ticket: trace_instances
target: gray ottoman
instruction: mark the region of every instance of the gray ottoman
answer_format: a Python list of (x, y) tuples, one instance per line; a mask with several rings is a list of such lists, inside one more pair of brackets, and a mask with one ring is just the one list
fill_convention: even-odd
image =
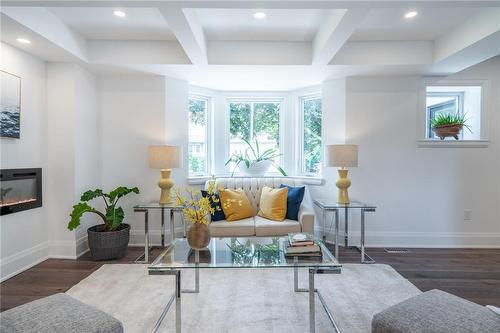
[(375, 315), (372, 321), (372, 333), (474, 333), (496, 333), (500, 332), (500, 316), (487, 308), (461, 298), (439, 290), (431, 290), (395, 305)]
[(85, 304), (63, 293), (59, 293), (45, 298), (34, 301), (0, 313), (0, 331), (3, 333), (12, 333), (16, 332), (31, 333), (68, 333), (72, 332), (85, 333), (93, 332), (106, 333), (123, 333), (123, 327), (121, 322), (109, 315), (95, 308)]

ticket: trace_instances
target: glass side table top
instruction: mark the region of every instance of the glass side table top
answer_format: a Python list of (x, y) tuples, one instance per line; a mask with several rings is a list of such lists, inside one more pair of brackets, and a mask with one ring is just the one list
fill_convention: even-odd
[(182, 210), (183, 208), (183, 206), (175, 205), (174, 203), (166, 204), (161, 204), (158, 202), (149, 202), (151, 203), (141, 204), (136, 205), (132, 208), (137, 209), (163, 209)]
[(150, 270), (163, 270), (193, 268), (260, 268), (283, 267), (303, 267), (332, 268), (341, 267), (337, 260), (320, 240), (317, 241), (321, 248), (322, 252), (322, 257), (286, 257), (284, 253), (285, 248), (288, 241), (287, 237), (251, 237), (249, 238), (212, 238), (206, 250), (199, 251), (199, 265), (196, 264), (196, 257), (195, 250), (191, 249), (186, 239), (177, 239), (147, 268)]
[(376, 208), (376, 206), (367, 204), (366, 203), (358, 202), (353, 201), (348, 204), (344, 204), (338, 203), (329, 199), (317, 199), (319, 200), (314, 200), (314, 204), (315, 204), (321, 208), (327, 209), (344, 208)]

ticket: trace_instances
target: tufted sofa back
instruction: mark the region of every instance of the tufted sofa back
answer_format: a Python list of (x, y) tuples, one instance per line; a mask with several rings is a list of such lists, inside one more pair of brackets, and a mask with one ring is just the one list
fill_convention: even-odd
[[(239, 189), (242, 188), (245, 192), (251, 203), (254, 211), (254, 216), (258, 213), (262, 187), (266, 186), (274, 188), (278, 188), (282, 184), (290, 186), (302, 186), (302, 183), (291, 178), (279, 177), (274, 177), (252, 178), (247, 177), (237, 178), (234, 177), (230, 178), (217, 178), (215, 181), (215, 188)], [(208, 182), (204, 185), (207, 186)]]

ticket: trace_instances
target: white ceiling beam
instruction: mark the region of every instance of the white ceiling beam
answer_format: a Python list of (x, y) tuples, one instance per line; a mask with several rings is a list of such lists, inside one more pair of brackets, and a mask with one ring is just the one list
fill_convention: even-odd
[[(463, 23), (435, 41), (434, 62), (440, 62), (461, 52), (493, 34), (500, 32), (500, 8), (491, 8), (483, 10), (479, 13), (469, 18)], [(500, 49), (500, 44), (495, 45)]]
[(330, 65), (408, 65), (433, 64), (433, 41), (363, 41), (357, 42), (352, 42), (347, 42), (344, 46), (335, 56), (330, 63)]
[(131, 41), (125, 40), (88, 40), (88, 55), (89, 63), (94, 64), (109, 64), (113, 65), (120, 64), (130, 64), (134, 65), (141, 64), (170, 64), (174, 65), (185, 64), (190, 64), (190, 61), (180, 44), (176, 41), (143, 41), (135, 40)]
[(211, 65), (311, 65), (311, 43), (307, 42), (246, 41), (210, 41), (208, 44), (208, 63)]
[(313, 65), (327, 65), (335, 55), (339, 51), (355, 30), (370, 10), (368, 9), (349, 9), (347, 10), (332, 10), (327, 16), (322, 24), (319, 28), (313, 42)]
[(203, 29), (197, 18), (194, 10), (184, 10), (180, 8), (169, 8), (161, 7), (159, 10), (169, 25), (191, 62), (196, 65), (207, 65), (207, 52), (206, 41)]
[(250, 1), (236, 0), (220, 0), (216, 1), (204, 0), (193, 1), (185, 0), (105, 0), (3, 0), (1, 6), (71, 7), (157, 7), (184, 8), (230, 8), (253, 9), (259, 8), (270, 9), (338, 9), (361, 8), (409, 8), (413, 7), (424, 8), (476, 7), (500, 7), (500, 0), (441, 0), (437, 1), (421, 0), (301, 0), (289, 0), (285, 1), (277, 0)]
[(0, 10), (3, 14), (56, 45), (74, 56), (80, 60), (86, 61), (87, 57), (87, 47), (85, 38), (70, 28), (56, 16), (44, 8), (31, 8), (9, 7), (2, 7)]

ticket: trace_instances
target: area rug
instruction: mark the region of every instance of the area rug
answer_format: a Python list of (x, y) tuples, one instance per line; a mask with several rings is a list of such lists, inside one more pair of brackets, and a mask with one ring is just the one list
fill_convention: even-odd
[[(293, 292), (293, 271), (289, 269), (200, 269), (200, 294), (182, 294), (182, 332), (221, 332), (308, 332), (308, 294)], [(174, 278), (170, 276), (149, 276), (145, 265), (123, 264), (109, 264), (103, 266), (71, 289), (67, 293), (83, 302), (94, 306), (114, 316), (122, 322), (127, 333), (150, 332), (174, 290)], [(373, 315), (394, 304), (421, 293), (417, 288), (388, 265), (375, 264), (371, 265), (353, 264), (344, 264), (341, 274), (329, 275), (316, 275), (316, 286), (321, 292), (334, 315), (341, 331), (354, 333), (369, 332)], [(332, 332), (332, 327), (319, 301), (316, 299), (316, 332)], [(174, 332), (174, 305), (165, 318), (160, 330), (162, 332)], [(182, 280), (183, 288), (192, 288), (194, 281), (193, 271), (187, 270), (182, 272)], [(307, 287), (307, 271), (302, 269), (299, 276), (299, 287)]]

